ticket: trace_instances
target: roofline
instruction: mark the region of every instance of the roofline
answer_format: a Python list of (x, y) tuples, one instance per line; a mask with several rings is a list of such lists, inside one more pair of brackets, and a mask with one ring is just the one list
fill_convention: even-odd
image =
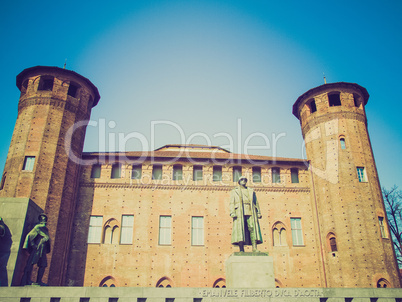
[(325, 84), (311, 89), (306, 92), (300, 96), (299, 97), (294, 104), (292, 112), (294, 116), (296, 116), (299, 120), (299, 115), (298, 108), (300, 104), (304, 99), (308, 98), (312, 95), (316, 94), (321, 91), (326, 91), (335, 88), (340, 88), (338, 87), (347, 88), (352, 88), (356, 90), (360, 91), (363, 96), (364, 100), (364, 105), (366, 105), (368, 101), (369, 97), (369, 94), (365, 88), (355, 83), (341, 82), (337, 82), (333, 83)]
[(22, 84), (23, 79), (25, 78), (27, 74), (34, 72), (38, 70), (44, 70), (56, 72), (71, 76), (77, 77), (82, 80), (86, 83), (91, 87), (95, 94), (94, 102), (92, 107), (96, 106), (100, 100), (100, 96), (99, 92), (97, 88), (90, 80), (83, 76), (71, 70), (69, 70), (53, 66), (36, 66), (28, 68), (27, 68), (17, 75), (16, 80), (16, 86), (17, 86), (19, 90), (21, 90)]
[(168, 144), (154, 150), (155, 151), (159, 151), (164, 148), (170, 147), (189, 148), (194, 148), (207, 149), (218, 149), (224, 151), (228, 153), (232, 153), (231, 152), (225, 149), (218, 146), (201, 145), (193, 144)]
[(82, 152), (82, 158), (95, 157), (101, 157), (105, 159), (109, 157), (117, 159), (122, 158), (128, 159), (133, 158), (140, 158), (142, 162), (150, 160), (168, 160), (175, 159), (175, 161), (186, 160), (190, 159), (193, 161), (213, 160), (216, 161), (229, 161), (235, 163), (242, 162), (240, 161), (249, 162), (268, 162), (272, 163), (285, 162), (297, 163), (305, 165), (310, 161), (306, 159), (274, 157), (255, 155), (248, 155), (247, 154), (248, 158), (243, 158), (244, 154), (230, 153), (230, 157), (210, 157), (206, 156), (198, 157), (193, 157), (189, 154), (184, 154), (179, 156), (159, 154), (155, 154), (155, 152), (151, 151), (144, 152), (137, 152), (141, 154), (130, 154), (131, 152)]

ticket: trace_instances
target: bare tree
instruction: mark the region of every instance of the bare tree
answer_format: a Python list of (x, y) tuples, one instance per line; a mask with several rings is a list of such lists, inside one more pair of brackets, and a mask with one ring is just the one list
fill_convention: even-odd
[(398, 186), (394, 186), (389, 190), (382, 188), (382, 192), (384, 197), (385, 207), (387, 212), (387, 216), (392, 238), (394, 245), (397, 258), (398, 266), (402, 268), (402, 191), (398, 190)]

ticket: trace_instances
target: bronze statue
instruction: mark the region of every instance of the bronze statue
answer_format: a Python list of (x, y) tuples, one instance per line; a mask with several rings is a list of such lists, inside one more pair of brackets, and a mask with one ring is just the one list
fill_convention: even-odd
[(244, 252), (244, 245), (252, 245), (252, 252), (258, 252), (257, 245), (263, 243), (262, 239), (261, 232), (258, 220), (262, 218), (258, 202), (254, 190), (246, 186), (247, 182), (247, 177), (241, 176), (238, 182), (239, 185), (231, 191), (230, 202), (230, 215), (233, 219), (232, 240), (232, 245), (238, 245), (240, 249), (240, 252)]
[(38, 273), (37, 277), (36, 284), (43, 285), (42, 280), (47, 263), (46, 254), (50, 252), (50, 242), (48, 230), (46, 226), (47, 222), (47, 216), (44, 214), (40, 214), (38, 218), (39, 222), (27, 235), (23, 247), (25, 249), (29, 251), (29, 255), (22, 280), (20, 285), (28, 285), (32, 284), (31, 277), (32, 272), (34, 263), (38, 265)]

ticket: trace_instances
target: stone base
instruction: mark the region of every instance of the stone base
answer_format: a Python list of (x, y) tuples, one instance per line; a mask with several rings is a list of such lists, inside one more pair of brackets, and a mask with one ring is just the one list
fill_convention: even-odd
[(227, 259), (225, 264), (226, 268), (226, 286), (229, 288), (275, 288), (275, 282), (273, 264), (273, 258), (266, 253), (256, 252), (252, 253), (242, 252), (236, 252)]

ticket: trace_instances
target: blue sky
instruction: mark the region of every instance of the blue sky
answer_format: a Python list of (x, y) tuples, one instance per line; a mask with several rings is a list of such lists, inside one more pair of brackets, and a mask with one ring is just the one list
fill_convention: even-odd
[[(3, 115), (1, 120), (0, 147), (0, 167), (4, 165), (16, 117), (19, 92), (15, 85), (15, 78), (23, 69), (37, 65), (62, 66), (67, 58), (67, 68), (76, 71), (91, 80), (99, 89), (102, 98), (92, 112), (92, 120), (98, 124), (88, 128), (84, 151), (111, 151), (119, 149), (119, 143), (127, 150), (139, 150), (174, 143), (210, 143), (228, 148), (230, 144), (226, 134), (233, 138), (233, 152), (244, 152), (244, 142), (257, 147), (248, 149), (247, 153), (297, 158), (303, 158), (303, 143), (299, 122), (292, 114), (292, 105), (301, 94), (323, 83), (323, 72), (329, 82), (344, 81), (358, 83), (368, 90), (370, 98), (366, 109), (371, 140), (382, 186), (402, 185), (401, 155), (402, 147), (399, 86), (402, 81), (402, 17), (402, 2), (398, 1), (202, 1), (73, 1), (66, 2), (44, 1), (17, 1), (4, 2), (0, 11), (0, 30), (2, 45), (0, 49), (0, 83)], [(123, 144), (118, 134), (125, 136), (131, 135), (146, 139), (147, 147), (142, 140), (134, 138)], [(257, 148), (267, 144), (263, 137), (269, 140), (270, 148)], [(99, 133), (105, 133), (106, 140), (99, 139)]]

